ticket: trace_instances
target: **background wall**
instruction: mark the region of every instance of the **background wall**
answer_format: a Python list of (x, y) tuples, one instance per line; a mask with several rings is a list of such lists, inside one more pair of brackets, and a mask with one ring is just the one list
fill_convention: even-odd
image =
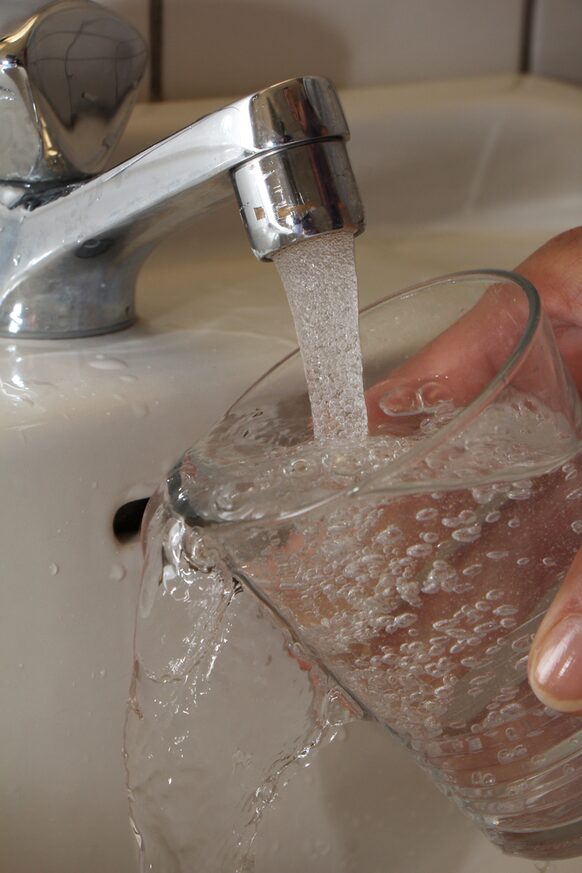
[[(166, 99), (241, 94), (289, 76), (310, 73), (326, 75), (341, 87), (525, 71), (582, 83), (582, 0), (375, 0), (272, 0), (99, 0), (134, 23), (150, 43), (152, 54), (149, 79), (142, 92), (142, 98)], [(45, 4), (47, 0), (0, 0), (0, 29)]]
[(540, 74), (563, 79), (574, 82), (582, 83), (582, 0), (535, 0), (531, 45), (531, 67)]

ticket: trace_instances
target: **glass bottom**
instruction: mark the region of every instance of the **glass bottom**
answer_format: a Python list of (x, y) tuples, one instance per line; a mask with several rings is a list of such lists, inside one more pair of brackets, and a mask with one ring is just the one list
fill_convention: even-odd
[(532, 833), (522, 833), (485, 829), (487, 837), (506, 854), (541, 861), (564, 860), (582, 856), (582, 817), (577, 820), (562, 826)]
[[(437, 784), (475, 823), (493, 843), (506, 854), (542, 861), (559, 860), (582, 856), (582, 730), (580, 716), (562, 716), (540, 705), (529, 690), (522, 699), (522, 715), (510, 722), (505, 722), (479, 735), (434, 742), (427, 751), (433, 754), (441, 751), (440, 770), (432, 769), (431, 773)], [(512, 747), (520, 752), (517, 759), (506, 761), (510, 736), (520, 744)], [(476, 742), (474, 754), (462, 754), (474, 738)], [(455, 756), (450, 753), (454, 746), (461, 752)]]

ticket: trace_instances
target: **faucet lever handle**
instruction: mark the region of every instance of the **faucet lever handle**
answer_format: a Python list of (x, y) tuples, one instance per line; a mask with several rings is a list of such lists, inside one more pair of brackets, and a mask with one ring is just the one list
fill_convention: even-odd
[(64, 183), (86, 178), (102, 170), (128, 119), (147, 63), (147, 48), (141, 35), (119, 16), (89, 0), (60, 0), (43, 8), (8, 33), (3, 33), (0, 21), (0, 181), (15, 183)]

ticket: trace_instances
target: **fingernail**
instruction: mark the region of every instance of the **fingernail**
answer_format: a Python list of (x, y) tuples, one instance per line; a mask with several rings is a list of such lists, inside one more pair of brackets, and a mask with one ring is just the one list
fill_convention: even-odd
[(560, 620), (543, 638), (532, 654), (533, 663), (530, 669), (530, 681), (534, 692), (543, 703), (558, 710), (572, 712), (582, 710), (582, 615), (571, 615)]

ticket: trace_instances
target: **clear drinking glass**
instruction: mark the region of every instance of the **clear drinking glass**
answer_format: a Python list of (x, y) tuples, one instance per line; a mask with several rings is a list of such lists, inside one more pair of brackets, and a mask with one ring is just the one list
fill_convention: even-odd
[(356, 442), (314, 442), (300, 356), (293, 354), (255, 384), (173, 470), (161, 497), (187, 533), (196, 530), (219, 550), (231, 573), (282, 618), (305, 652), (339, 684), (365, 716), (378, 720), (399, 737), (438, 783), (504, 851), (533, 858), (563, 858), (582, 854), (582, 719), (548, 710), (532, 694), (525, 675), (531, 638), (582, 541), (581, 412), (578, 397), (561, 361), (534, 287), (518, 275), (493, 271), (450, 275), (406, 290), (362, 312), (360, 327), (371, 436)]

